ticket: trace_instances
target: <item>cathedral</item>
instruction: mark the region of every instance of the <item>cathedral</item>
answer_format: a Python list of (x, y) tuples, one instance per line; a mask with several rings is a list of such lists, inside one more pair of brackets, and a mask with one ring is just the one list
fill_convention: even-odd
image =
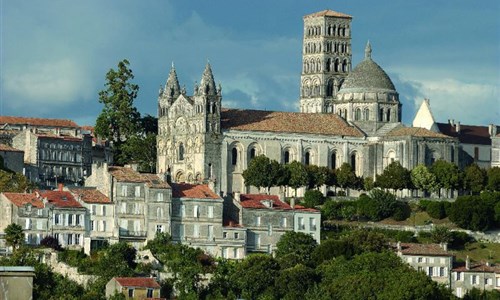
[(206, 65), (199, 84), (195, 85), (193, 95), (188, 95), (185, 89), (181, 88), (173, 65), (165, 85), (159, 92), (158, 105), (157, 174), (170, 174), (174, 182), (199, 182), (214, 181), (217, 190), (225, 194), (235, 192), (247, 193), (256, 191), (245, 185), (242, 174), (253, 157), (262, 154), (283, 164), (293, 161), (327, 167), (334, 169), (348, 162), (359, 176), (374, 177), (393, 161), (398, 161), (406, 168), (411, 169), (420, 164), (431, 165), (437, 158), (458, 163), (458, 139), (424, 128), (406, 126), (401, 123), (402, 107), (397, 90), (386, 72), (374, 61), (370, 42), (366, 44), (364, 60), (352, 69), (351, 34), (351, 16), (330, 10), (318, 12), (303, 17), (304, 27), (300, 89), (300, 112), (285, 112), (242, 109), (228, 109), (223, 107), (221, 87), (216, 85), (210, 64)]

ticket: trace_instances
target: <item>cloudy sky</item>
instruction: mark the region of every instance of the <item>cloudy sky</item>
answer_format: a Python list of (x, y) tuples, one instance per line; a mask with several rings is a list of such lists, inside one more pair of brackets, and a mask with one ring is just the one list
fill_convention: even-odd
[(366, 41), (370, 40), (373, 50), (372, 58), (391, 76), (403, 103), (403, 122), (410, 124), (423, 98), (429, 98), (435, 118), (440, 122), (452, 118), (466, 124), (500, 124), (500, 0), (466, 1), (462, 0), (410, 1), (379, 0), (375, 1), (349, 0), (326, 1), (272, 0), (239, 1), (235, 0), (147, 1), (89, 1), (0, 0), (0, 115), (10, 115), (74, 119), (80, 125), (93, 124), (102, 107), (98, 102), (98, 91), (104, 88), (106, 72), (124, 58), (130, 61), (140, 91), (135, 103), (142, 114), (156, 115), (158, 87), (165, 83), (170, 67), (173, 61), (181, 83), (191, 95), (195, 81), (199, 81), (207, 60), (211, 63), (216, 81), (221, 83), (223, 91), (223, 105), (229, 107), (297, 111), (301, 67), (302, 15), (329, 9), (353, 15), (352, 30), (353, 66), (362, 60)]

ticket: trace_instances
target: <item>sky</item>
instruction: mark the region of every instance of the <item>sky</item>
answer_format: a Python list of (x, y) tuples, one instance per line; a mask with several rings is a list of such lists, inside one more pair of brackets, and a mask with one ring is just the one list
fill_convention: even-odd
[(223, 107), (291, 111), (298, 111), (304, 15), (327, 9), (352, 15), (352, 41), (353, 67), (363, 59), (365, 44), (369, 39), (373, 49), (372, 58), (388, 73), (396, 87), (403, 105), (403, 122), (410, 125), (424, 97), (429, 99), (436, 121), (445, 122), (449, 119), (472, 125), (500, 124), (500, 0), (467, 1), (461, 0), (445, 1), (383, 0), (373, 1), (351, 0), (323, 1), (283, 0), (216, 0), (166, 1), (94, 0), (78, 1), (0, 0), (0, 115), (72, 119), (80, 125), (93, 125), (103, 106), (98, 101), (98, 92), (105, 88), (105, 74), (123, 59), (128, 59), (135, 77), (132, 81), (141, 87), (135, 105), (142, 114), (156, 115), (159, 85), (164, 85), (173, 62), (181, 85), (185, 85), (188, 95), (192, 94), (195, 82), (199, 82), (206, 63), (210, 61), (216, 82), (222, 85)]

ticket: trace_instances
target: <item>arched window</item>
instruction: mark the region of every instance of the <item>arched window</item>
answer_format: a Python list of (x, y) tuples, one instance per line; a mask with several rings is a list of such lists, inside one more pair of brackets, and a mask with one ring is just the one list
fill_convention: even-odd
[(357, 121), (361, 120), (361, 109), (359, 108), (358, 107), (355, 111), (355, 120)]
[(386, 121), (389, 122), (391, 121), (391, 113), (390, 115), (391, 110), (389, 109), (387, 109), (386, 116)]
[(332, 59), (328, 58), (325, 65), (325, 70), (326, 72), (330, 72), (330, 68), (331, 60)]
[(184, 160), (184, 148), (183, 143), (180, 143), (179, 148), (179, 160)]
[(454, 162), (455, 160), (455, 150), (453, 146), (452, 146), (450, 150), (451, 160), (451, 162)]
[(347, 109), (344, 109), (344, 117), (346, 120), (348, 115), (347, 114)]
[(330, 168), (332, 169), (336, 169), (336, 153), (335, 151), (331, 153), (330, 162)]
[(366, 108), (364, 110), (364, 120), (368, 121), (369, 119), (369, 110), (370, 109)]
[(333, 96), (333, 90), (334, 88), (333, 79), (329, 79), (327, 85), (326, 96)]
[(342, 69), (343, 72), (347, 72), (348, 71), (347, 68), (348, 70), (347, 65), (347, 61), (345, 60), (343, 60)]
[(232, 150), (232, 154), (231, 161), (233, 166), (237, 165), (238, 156), (238, 152), (237, 148), (233, 148)]
[(357, 161), (356, 156), (356, 152), (353, 152), (351, 155), (351, 166), (354, 172), (356, 172), (356, 164), (357, 163), (356, 159)]
[(310, 165), (311, 156), (309, 151), (308, 150), (305, 154), (304, 161), (305, 165)]
[(284, 153), (284, 164), (288, 164), (290, 161), (290, 153), (287, 149)]
[(256, 150), (255, 148), (251, 148), (250, 151), (250, 159), (253, 159), (256, 155)]
[(383, 122), (381, 121), (383, 121), (384, 112), (382, 108), (380, 108), (379, 111), (379, 121)]
[(338, 57), (336, 60), (335, 58), (334, 66), (334, 70), (335, 72), (339, 72), (339, 67), (340, 63)]

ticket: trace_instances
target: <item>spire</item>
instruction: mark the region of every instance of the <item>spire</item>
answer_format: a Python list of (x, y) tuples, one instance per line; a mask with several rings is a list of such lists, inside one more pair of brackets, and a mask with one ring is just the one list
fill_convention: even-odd
[(371, 47), (370, 41), (368, 39), (365, 49), (365, 59), (371, 59), (372, 48)]
[(175, 98), (177, 98), (180, 94), (180, 87), (174, 65), (172, 61), (172, 65), (164, 90), (164, 95), (168, 97)]
[(216, 95), (216, 87), (213, 75), (210, 64), (207, 60), (207, 63), (200, 82), (200, 93), (203, 94), (212, 95)]

